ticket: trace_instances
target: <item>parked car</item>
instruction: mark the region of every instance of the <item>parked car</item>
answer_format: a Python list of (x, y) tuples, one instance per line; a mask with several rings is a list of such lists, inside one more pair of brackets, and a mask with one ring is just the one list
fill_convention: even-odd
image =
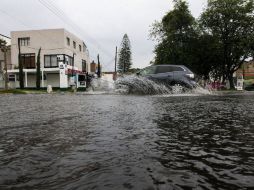
[(246, 86), (244, 89), (248, 91), (254, 91), (254, 84), (253, 84)]
[(138, 76), (145, 77), (154, 81), (158, 83), (162, 83), (165, 85), (170, 86), (173, 90), (176, 89), (182, 90), (185, 89), (191, 89), (195, 87), (196, 87), (197, 83), (195, 81), (195, 76), (193, 72), (185, 66), (183, 65), (152, 65), (154, 66), (150, 66), (143, 69), (137, 73)]

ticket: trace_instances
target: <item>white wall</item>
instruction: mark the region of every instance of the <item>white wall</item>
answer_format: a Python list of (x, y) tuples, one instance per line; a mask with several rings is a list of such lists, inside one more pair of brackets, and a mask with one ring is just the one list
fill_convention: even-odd
[[(44, 55), (60, 54), (64, 54), (68, 55), (72, 57), (74, 52), (76, 54), (74, 60), (77, 67), (81, 70), (82, 68), (82, 59), (87, 61), (87, 71), (91, 70), (90, 69), (90, 63), (89, 56), (87, 51), (83, 52), (83, 41), (74, 35), (64, 29), (49, 29), (45, 30), (39, 30), (21, 31), (17, 31), (11, 32), (11, 36), (12, 40), (11, 41), (12, 45), (11, 48), (12, 54), (11, 56), (12, 64), (18, 65), (18, 38), (30, 37), (30, 46), (26, 47), (27, 46), (21, 46), (21, 53), (35, 53), (36, 58), (40, 47), (42, 48), (41, 53), (41, 67), (44, 68)], [(66, 37), (70, 37), (70, 46), (67, 45), (67, 41)], [(73, 48), (73, 41), (77, 42), (76, 43), (76, 49)], [(79, 44), (82, 48), (82, 52), (79, 51)]]

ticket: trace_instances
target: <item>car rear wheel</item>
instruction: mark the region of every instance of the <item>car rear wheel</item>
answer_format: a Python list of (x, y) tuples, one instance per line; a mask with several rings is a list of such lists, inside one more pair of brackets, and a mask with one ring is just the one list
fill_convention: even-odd
[(185, 92), (185, 88), (184, 85), (177, 83), (175, 84), (173, 84), (171, 88), (172, 88), (172, 93), (175, 94), (179, 94)]

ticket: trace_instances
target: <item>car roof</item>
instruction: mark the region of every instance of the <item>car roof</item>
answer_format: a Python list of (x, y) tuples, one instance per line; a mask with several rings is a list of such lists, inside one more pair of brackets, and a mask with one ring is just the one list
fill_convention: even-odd
[(179, 65), (165, 64), (161, 64), (159, 65), (151, 65), (154, 66), (174, 66), (187, 67), (183, 65)]
[(159, 64), (157, 65), (152, 65), (149, 67), (156, 67), (160, 66), (164, 67), (169, 66), (178, 67), (182, 67), (185, 71), (189, 72), (193, 73), (192, 72), (189, 68), (184, 65), (180, 65), (166, 64)]

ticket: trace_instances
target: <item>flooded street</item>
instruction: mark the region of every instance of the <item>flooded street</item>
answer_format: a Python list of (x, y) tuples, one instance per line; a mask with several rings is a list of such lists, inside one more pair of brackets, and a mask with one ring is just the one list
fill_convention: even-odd
[(103, 190), (112, 189), (124, 189), (146, 190), (167, 189), (254, 189), (254, 95), (231, 95), (175, 96), (171, 95), (165, 96), (103, 95), (76, 95), (46, 94), (44, 95), (0, 95), (0, 189), (39, 189), (99, 189)]

